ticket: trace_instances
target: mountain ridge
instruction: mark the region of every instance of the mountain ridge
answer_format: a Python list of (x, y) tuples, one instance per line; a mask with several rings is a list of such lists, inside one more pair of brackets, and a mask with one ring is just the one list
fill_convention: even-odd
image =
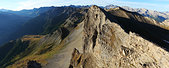
[[(163, 22), (163, 21), (168, 19), (169, 18), (169, 14), (168, 16), (167, 12), (160, 12), (153, 10), (146, 9), (144, 8), (133, 8), (126, 6), (121, 6), (123, 8), (129, 11), (141, 13), (140, 14), (147, 17), (152, 18), (159, 22)], [(112, 8), (120, 7), (120, 6), (112, 5), (108, 5), (104, 7), (107, 9)]]
[[(120, 23), (124, 23), (126, 22), (115, 21), (111, 19), (119, 20), (116, 17), (112, 18), (114, 16), (110, 16), (109, 13), (100, 8), (93, 6), (89, 9), (89, 10), (85, 19), (84, 28), (85, 28), (84, 31), (86, 35), (84, 35), (84, 47), (82, 52), (77, 49), (74, 49), (74, 51), (72, 55), (72, 59), (71, 59), (69, 68), (127, 68), (132, 68), (139, 67), (137, 68), (151, 67), (155, 68), (162, 67), (166, 67), (169, 65), (168, 64), (162, 63), (162, 65), (158, 62), (168, 62), (160, 60), (158, 57), (152, 57), (153, 54), (153, 56), (158, 55), (167, 57), (164, 59), (167, 60), (168, 60), (168, 52), (162, 49), (162, 52), (166, 54), (164, 55), (161, 54), (163, 53), (159, 53), (157, 54), (155, 50), (159, 49), (160, 48), (156, 45), (144, 39), (140, 36), (134, 33), (136, 32), (132, 31), (128, 33), (123, 30), (125, 25), (121, 25)], [(134, 22), (134, 23), (138, 23), (140, 22), (135, 22), (131, 20), (133, 22), (128, 22), (128, 24)], [(115, 15), (117, 13), (111, 13), (114, 14)], [(132, 25), (136, 25), (138, 24), (134, 24)], [(113, 11), (116, 12), (116, 11), (117, 10)], [(139, 48), (136, 47), (141, 47)], [(150, 59), (153, 58), (152, 60)]]
[[(156, 25), (157, 22), (150, 19), (144, 17), (137, 13), (128, 11), (121, 8), (116, 8), (112, 10), (105, 10), (95, 5), (88, 8), (84, 8), (86, 9), (81, 8), (78, 10), (73, 10), (74, 8), (68, 8), (72, 10), (63, 10), (62, 14), (68, 14), (66, 18), (62, 17), (63, 18), (57, 17), (57, 16), (51, 19), (64, 19), (64, 21), (59, 23), (62, 25), (58, 27), (54, 30), (41, 36), (33, 35), (28, 35), (21, 38), (17, 40), (13, 41), (15, 45), (9, 53), (10, 55), (4, 57), (10, 57), (4, 59), (0, 63), (2, 66), (10, 68), (27, 67), (27, 63), (32, 60), (40, 64), (45, 68), (73, 68), (113, 68), (111, 67), (118, 68), (120, 67), (125, 68), (125, 67), (132, 68), (139, 67), (137, 68), (151, 67), (156, 68), (160, 67), (164, 67), (164, 68), (169, 66), (167, 62), (169, 59), (168, 47), (169, 43), (165, 42), (164, 39), (168, 42), (169, 35), (168, 37), (169, 31), (160, 27)], [(57, 25), (58, 20), (54, 20), (52, 25)], [(25, 42), (29, 42), (28, 43), (22, 46)], [(15, 51), (19, 51), (16, 53), (11, 53)], [(51, 23), (50, 21), (45, 23)], [(2, 62), (6, 60), (8, 62)], [(57, 27), (52, 27), (53, 29)]]

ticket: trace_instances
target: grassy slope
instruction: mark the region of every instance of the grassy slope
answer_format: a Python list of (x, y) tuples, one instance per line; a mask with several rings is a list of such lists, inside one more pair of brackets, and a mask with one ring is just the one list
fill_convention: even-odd
[[(40, 41), (40, 39), (43, 39), (41, 38), (34, 40), (29, 40), (31, 41), (28, 46), (29, 47), (25, 49), (25, 51), (16, 56), (14, 57), (16, 58), (12, 58), (14, 59), (9, 62), (16, 61), (17, 60), (17, 62), (16, 62), (12, 65), (8, 66), (8, 68), (21, 68), (26, 66), (28, 61), (31, 60), (35, 60), (43, 65), (47, 63), (45, 59), (49, 58), (50, 57), (54, 54), (58, 52), (62, 47), (63, 45), (61, 44), (65, 42), (63, 41), (58, 45), (51, 45), (53, 44), (49, 45), (46, 44), (42, 45), (38, 46), (40, 45), (38, 45)], [(47, 51), (45, 52), (42, 51)]]
[[(78, 23), (80, 23), (83, 20), (83, 13), (85, 10), (80, 10), (81, 11), (78, 10), (73, 8), (67, 8), (66, 11), (63, 12), (69, 12), (68, 15), (66, 15), (67, 16), (66, 19), (63, 19), (64, 21), (59, 21), (60, 24), (58, 24), (57, 20), (59, 20), (60, 18), (56, 20), (55, 18), (59, 18), (57, 16), (55, 18), (50, 18), (53, 19), (53, 22), (46, 22), (47, 24), (44, 24), (42, 23), (44, 26), (38, 26), (38, 25), (36, 25), (36, 23), (35, 23), (35, 25), (33, 23), (29, 23), (38, 28), (38, 27), (44, 27), (45, 29), (42, 32), (46, 32), (47, 31), (47, 33), (44, 34), (47, 34), (47, 35), (41, 37), (41, 35), (27, 35), (23, 37), (21, 39), (18, 39), (19, 40), (13, 41), (13, 47), (12, 46), (9, 52), (7, 52), (8, 53), (5, 57), (0, 63), (1, 65), (0, 65), (0, 68), (3, 68), (5, 67), (8, 66), (8, 68), (22, 68), (25, 67), (27, 65), (27, 63), (29, 60), (35, 60), (43, 65), (47, 64), (47, 61), (46, 61), (47, 58), (49, 58), (60, 51), (62, 49), (64, 48), (64, 45), (67, 45), (65, 44), (65, 40), (64, 39), (67, 38), (67, 35), (71, 34), (69, 32), (71, 32), (77, 26)], [(51, 29), (47, 27), (44, 27), (44, 26), (51, 26), (52, 25)], [(33, 30), (35, 30), (35, 32), (40, 30), (35, 30), (36, 28), (33, 28)], [(67, 13), (63, 13), (63, 14), (67, 14)], [(56, 21), (54, 21), (54, 19), (55, 19)], [(71, 9), (70, 11), (69, 9)], [(41, 24), (38, 22), (39, 24)], [(57, 28), (56, 30), (55, 28)], [(33, 21), (36, 22), (36, 21)], [(53, 26), (56, 25), (56, 26)], [(60, 17), (60, 15), (59, 16)], [(29, 30), (28, 31), (29, 32)]]
[[(14, 57), (13, 60), (10, 61), (10, 63), (13, 63), (14, 61), (18, 61), (13, 64), (7, 67), (8, 68), (22, 68), (27, 66), (27, 62), (30, 60), (36, 60), (36, 61), (44, 66), (45, 65), (49, 62), (46, 60), (53, 57), (51, 56), (57, 55), (55, 54), (60, 54), (60, 52), (63, 52), (61, 51), (68, 47), (68, 48), (72, 47), (70, 48), (75, 48), (71, 46), (73, 44), (69, 45), (71, 43), (68, 43), (73, 41), (75, 40), (71, 40), (68, 38), (72, 37), (76, 38), (74, 36), (75, 34), (78, 38), (79, 35), (80, 32), (81, 33), (82, 29), (81, 28), (79, 32), (79, 28), (80, 27), (76, 27), (73, 31), (73, 33), (71, 33), (62, 40), (61, 41), (61, 37), (59, 31), (57, 31), (53, 34), (52, 35), (48, 35), (41, 37), (37, 39), (38, 38), (32, 38), (26, 39), (28, 38), (22, 38), (23, 40), (30, 41), (27, 48), (26, 47), (25, 51)], [(52, 40), (50, 41), (49, 39), (53, 38), (52, 39), (54, 38), (52, 37), (57, 37), (54, 41)], [(82, 38), (83, 37), (79, 37), (80, 38), (76, 40), (79, 41), (81, 40), (78, 40)], [(77, 44), (76, 42), (75, 41), (74, 45), (75, 43), (77, 48)], [(41, 42), (45, 42), (43, 43), (41, 45)], [(72, 50), (74, 49), (70, 49), (68, 50)], [(69, 51), (67, 52), (71, 52), (73, 51)], [(69, 41), (69, 42), (66, 41), (70, 40)], [(70, 55), (71, 55), (71, 53), (69, 53)], [(70, 56), (68, 56), (70, 57), (72, 56)], [(83, 34), (80, 34), (81, 35)], [(54, 35), (56, 36), (53, 36)]]

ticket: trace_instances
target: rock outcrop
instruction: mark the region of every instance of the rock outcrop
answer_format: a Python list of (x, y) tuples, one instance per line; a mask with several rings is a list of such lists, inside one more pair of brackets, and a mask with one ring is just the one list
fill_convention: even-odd
[(27, 64), (27, 68), (42, 68), (41, 64), (36, 62), (37, 61), (29, 61)]
[(165, 68), (169, 67), (169, 63), (168, 65), (169, 59), (169, 53), (158, 45), (151, 42), (150, 41), (143, 38), (137, 34), (133, 32), (126, 33), (122, 27), (125, 25), (120, 26), (118, 21), (113, 21), (108, 18), (108, 13), (102, 9), (96, 6), (92, 6), (91, 9), (90, 7), (84, 21), (84, 39), (83, 52), (80, 53), (77, 49), (74, 49), (73, 56), (71, 60), (71, 64), (70, 64), (69, 68)]

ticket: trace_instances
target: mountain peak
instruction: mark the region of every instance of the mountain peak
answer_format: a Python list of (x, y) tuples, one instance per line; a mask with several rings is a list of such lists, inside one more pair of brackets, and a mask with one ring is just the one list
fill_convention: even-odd
[(89, 9), (100, 9), (100, 7), (96, 5), (92, 5)]
[(117, 8), (113, 8), (113, 10), (117, 10), (128, 11), (126, 10), (121, 7), (115, 7)]
[(130, 12), (121, 7), (116, 7), (114, 8), (107, 9), (107, 11), (118, 11), (121, 10), (119, 11)]

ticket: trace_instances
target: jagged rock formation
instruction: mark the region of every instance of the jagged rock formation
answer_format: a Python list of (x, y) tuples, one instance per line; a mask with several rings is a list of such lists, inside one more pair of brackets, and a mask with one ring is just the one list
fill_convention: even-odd
[(169, 66), (168, 62), (169, 60), (169, 53), (155, 44), (146, 40), (134, 33), (130, 32), (129, 33), (129, 34), (124, 31), (118, 23), (119, 22), (113, 22), (108, 19), (106, 15), (108, 13), (96, 6), (92, 6), (89, 10), (86, 17), (84, 21), (84, 30), (85, 34), (84, 41), (84, 48), (82, 53), (80, 53), (75, 49), (73, 53), (73, 56), (71, 61), (70, 68), (166, 68)]
[[(169, 41), (169, 31), (159, 27), (157, 22), (151, 19), (146, 18), (137, 13), (128, 11), (119, 7), (113, 9), (105, 10), (98, 7), (94, 5), (88, 9), (79, 10), (67, 10), (61, 13), (69, 17), (64, 18), (64, 22), (60, 22), (60, 27), (56, 30), (46, 35), (27, 35), (19, 39), (21, 45), (25, 42), (27, 43), (24, 50), (17, 52), (12, 58), (3, 60), (9, 62), (2, 66), (10, 68), (21, 68), (28, 67), (27, 63), (31, 60), (35, 61), (41, 65), (42, 65), (42, 68), (165, 68), (169, 67), (169, 52), (168, 54), (169, 48), (169, 43), (166, 41)], [(18, 45), (9, 52), (11, 53), (21, 46)], [(73, 7), (68, 9), (74, 9)], [(7, 59), (10, 56), (6, 56)], [(66, 13), (69, 11), (71, 13)], [(0, 62), (1, 64), (5, 62)]]

